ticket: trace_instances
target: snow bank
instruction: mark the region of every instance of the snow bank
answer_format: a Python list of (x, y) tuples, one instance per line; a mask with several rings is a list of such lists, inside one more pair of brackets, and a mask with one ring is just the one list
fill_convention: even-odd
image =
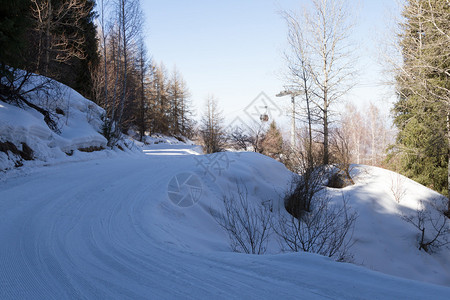
[[(20, 151), (24, 143), (33, 150), (33, 156), (35, 160), (47, 162), (51, 160), (57, 160), (75, 154), (80, 150), (88, 151), (106, 148), (107, 140), (100, 134), (102, 122), (100, 115), (104, 114), (104, 110), (72, 89), (56, 81), (47, 78), (43, 76), (33, 75), (21, 90), (26, 91), (32, 91), (24, 95), (28, 101), (41, 107), (48, 111), (56, 122), (58, 131), (52, 131), (45, 122), (42, 114), (25, 105), (21, 108), (0, 101), (0, 142), (12, 142)], [(0, 153), (0, 170), (8, 169), (24, 162), (17, 156), (8, 151)], [(33, 90), (38, 86), (42, 86), (42, 89)]]
[(148, 135), (144, 137), (144, 143), (148, 145), (164, 144), (171, 145), (195, 145), (195, 143), (185, 137), (174, 137), (156, 133), (149, 136)]
[[(418, 249), (418, 241), (419, 231), (412, 225), (403, 220), (401, 216), (414, 214), (420, 201), (428, 202), (440, 195), (417, 183), (391, 171), (367, 166), (356, 166), (353, 170), (355, 185), (340, 189), (326, 188), (332, 201), (338, 204), (342, 202), (342, 197), (348, 199), (351, 208), (359, 214), (353, 234), (354, 244), (350, 251), (353, 255), (353, 263), (387, 274), (420, 281), (450, 286), (450, 252), (448, 248), (443, 248), (433, 254)], [(282, 197), (289, 186), (292, 174), (281, 163), (262, 155), (250, 152), (238, 153), (225, 152), (209, 155), (191, 156), (191, 161), (176, 166), (181, 174), (194, 174), (201, 182), (201, 195), (197, 203), (191, 207), (177, 207), (167, 198), (159, 199), (158, 209), (150, 212), (152, 220), (161, 225), (154, 227), (162, 230), (156, 235), (162, 244), (169, 244), (175, 247), (197, 252), (213, 251), (226, 252), (231, 251), (227, 235), (210, 214), (223, 210), (222, 196), (236, 193), (238, 183), (248, 190), (248, 201), (262, 205), (273, 205), (274, 218), (278, 217), (277, 211), (284, 211)], [(401, 182), (403, 188), (406, 192), (398, 204), (392, 192), (392, 183)], [(268, 254), (276, 254), (281, 252), (277, 237), (272, 234), (268, 247)], [(167, 182), (169, 191), (171, 178), (162, 172), (160, 181)]]
[[(355, 226), (354, 237), (355, 243), (352, 249), (355, 263), (388, 274), (421, 281), (435, 283), (450, 286), (450, 251), (448, 247), (443, 247), (432, 254), (419, 249), (419, 230), (409, 223), (403, 220), (402, 216), (415, 216), (421, 204), (426, 205), (436, 219), (438, 214), (433, 205), (436, 199), (438, 203), (442, 200), (446, 203), (447, 199), (432, 190), (397, 173), (380, 168), (365, 166), (357, 166), (353, 171), (356, 184), (340, 190), (330, 188), (338, 202), (341, 190), (359, 215)], [(393, 191), (401, 195), (398, 203)], [(427, 233), (432, 231), (431, 225), (427, 225)]]

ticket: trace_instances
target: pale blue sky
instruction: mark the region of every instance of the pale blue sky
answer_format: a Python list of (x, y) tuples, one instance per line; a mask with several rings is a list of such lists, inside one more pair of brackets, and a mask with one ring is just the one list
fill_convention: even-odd
[[(198, 110), (202, 110), (204, 101), (208, 94), (213, 94), (217, 97), (226, 117), (231, 118), (241, 112), (262, 90), (275, 101), (279, 101), (281, 107), (288, 107), (289, 98), (275, 98), (275, 94), (283, 89), (282, 73), (285, 67), (282, 54), (286, 46), (286, 24), (277, 12), (283, 9), (299, 11), (308, 0), (243, 0), (219, 1), (195, 0), (191, 1), (175, 0), (142, 0), (145, 19), (146, 45), (149, 53), (156, 62), (163, 62), (168, 70), (172, 70), (174, 66), (181, 72), (190, 90), (193, 102)], [(355, 0), (351, 2), (358, 17), (352, 36), (359, 44), (355, 51), (360, 57), (359, 67), (360, 71), (359, 80), (362, 84), (351, 92), (345, 99), (358, 103), (376, 102), (387, 111), (389, 105), (384, 101), (389, 95), (386, 89), (378, 85), (382, 77), (381, 68), (377, 63), (379, 34), (386, 34), (386, 26), (390, 21), (387, 17), (396, 7), (394, 0)]]

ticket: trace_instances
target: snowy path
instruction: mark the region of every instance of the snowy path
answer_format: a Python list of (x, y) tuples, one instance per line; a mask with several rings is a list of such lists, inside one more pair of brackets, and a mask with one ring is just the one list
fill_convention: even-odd
[[(339, 264), (318, 256), (305, 254), (254, 256), (225, 252), (191, 249), (193, 244), (209, 239), (205, 234), (210, 228), (202, 228), (202, 219), (190, 226), (189, 214), (200, 215), (201, 204), (193, 208), (179, 208), (172, 204), (167, 198), (167, 185), (171, 178), (178, 173), (194, 170), (200, 175), (192, 156), (171, 156), (166, 151), (165, 155), (108, 159), (46, 167), (24, 177), (11, 178), (0, 182), (0, 299), (199, 299), (263, 299), (444, 299), (450, 292), (449, 288), (400, 279), (347, 264)], [(210, 195), (214, 191), (205, 191), (206, 196)], [(177, 149), (186, 154), (189, 150)], [(223, 243), (217, 242), (219, 250)], [(213, 236), (211, 244), (216, 243)]]

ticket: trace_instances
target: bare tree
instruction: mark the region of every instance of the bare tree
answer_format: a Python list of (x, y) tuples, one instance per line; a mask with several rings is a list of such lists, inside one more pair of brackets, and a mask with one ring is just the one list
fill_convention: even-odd
[(181, 96), (179, 99), (179, 113), (180, 113), (178, 122), (179, 126), (180, 133), (184, 136), (190, 138), (194, 135), (194, 128), (196, 123), (193, 118), (195, 114), (191, 98), (189, 97), (191, 96), (186, 83), (184, 80), (181, 80), (180, 89), (182, 91)]
[[(32, 15), (36, 22), (35, 30), (38, 36), (38, 57), (37, 68), (42, 70), (47, 77), (51, 60), (59, 62), (66, 62), (75, 57), (81, 59), (85, 59), (84, 46), (85, 40), (84, 36), (80, 34), (82, 31), (82, 19), (89, 15), (91, 7), (87, 5), (86, 1), (80, 0), (74, 0), (60, 1), (55, 4), (55, 1), (47, 0), (31, 0), (31, 7)], [(44, 62), (40, 62), (41, 56), (44, 56)]]
[(351, 142), (348, 135), (345, 131), (346, 128), (338, 128), (334, 130), (333, 138), (331, 144), (331, 150), (335, 163), (334, 165), (338, 168), (338, 172), (334, 173), (330, 179), (328, 186), (330, 187), (341, 188), (350, 185), (354, 184), (353, 180), (351, 176), (352, 165), (351, 158)]
[(313, 138), (312, 127), (314, 120), (313, 119), (311, 98), (313, 95), (311, 90), (312, 88), (312, 77), (308, 68), (310, 63), (308, 55), (309, 48), (307, 43), (305, 43), (305, 37), (298, 17), (292, 13), (282, 12), (282, 15), (288, 26), (288, 36), (289, 50), (284, 53), (287, 62), (289, 71), (288, 76), (288, 82), (292, 85), (295, 90), (302, 91), (298, 94), (304, 95), (304, 101), (306, 105), (306, 115), (308, 126), (307, 155), (308, 161), (312, 166), (313, 162), (312, 153)]
[[(105, 18), (107, 17), (106, 5), (108, 5), (108, 0), (101, 0), (99, 4), (99, 8), (100, 36), (100, 41), (101, 41), (100, 45), (102, 53), (103, 59), (103, 94), (104, 92), (103, 99), (103, 106), (106, 110), (106, 117), (110, 117), (112, 115), (109, 111), (111, 108), (109, 104), (108, 97), (108, 70), (107, 63), (108, 65), (107, 59), (108, 61), (107, 52), (107, 41), (108, 35), (106, 22)], [(100, 86), (100, 83), (97, 84)], [(97, 97), (100, 98), (100, 96)]]
[(308, 168), (309, 164), (305, 158), (303, 161), (304, 166), (301, 170), (300, 175), (294, 174), (291, 182), (291, 186), (284, 198), (284, 207), (289, 214), (296, 218), (300, 218), (305, 213), (311, 211), (313, 199), (321, 190), (323, 190), (327, 175), (324, 169), (320, 167), (316, 168)]
[(236, 183), (236, 189), (237, 195), (232, 193), (228, 196), (224, 195), (222, 199), (224, 206), (224, 212), (219, 214), (211, 212), (217, 222), (227, 233), (229, 237), (232, 250), (236, 252), (243, 252), (249, 254), (264, 254), (266, 251), (269, 237), (271, 233), (271, 223), (272, 216), (271, 207), (266, 206), (261, 203), (250, 203), (248, 200), (248, 191), (245, 185), (241, 183)]
[(236, 150), (247, 150), (247, 148), (251, 141), (251, 139), (248, 133), (246, 133), (244, 129), (240, 126), (236, 126), (231, 129), (229, 134), (229, 138), (228, 139), (231, 146), (232, 147)]
[[(383, 160), (386, 156), (386, 148), (391, 138), (391, 134), (388, 127), (387, 123), (376, 106), (371, 102), (368, 107), (363, 107), (361, 112), (354, 104), (347, 104), (341, 114), (341, 119), (338, 125), (334, 139), (334, 143), (340, 140), (346, 140), (348, 148), (349, 162), (358, 164), (362, 163), (376, 166), (380, 165)], [(335, 143), (333, 148), (336, 149)]]
[[(350, 31), (349, 16), (345, 1), (341, 0), (312, 0), (312, 10), (304, 9), (305, 13), (301, 18), (292, 13), (285, 12), (284, 17), (288, 22), (290, 46), (293, 50), (294, 57), (297, 61), (291, 68), (298, 79), (294, 83), (310, 93), (308, 97), (308, 104), (310, 100), (320, 113), (318, 117), (321, 123), (323, 139), (323, 164), (329, 164), (329, 139), (330, 107), (338, 101), (352, 86), (349, 82), (353, 69), (348, 38)], [(311, 80), (311, 86), (307, 83)]]
[(204, 113), (201, 122), (202, 124), (200, 130), (204, 146), (204, 151), (207, 153), (212, 153), (219, 152), (223, 150), (224, 143), (226, 138), (224, 130), (222, 113), (219, 109), (217, 101), (218, 100), (211, 95), (206, 99), (206, 105)]
[(365, 155), (365, 146), (367, 133), (364, 119), (362, 115), (358, 110), (355, 105), (351, 104), (347, 104), (344, 110), (341, 115), (340, 132), (345, 138), (349, 140), (350, 151), (351, 157), (351, 162), (359, 164), (363, 162)]
[(249, 134), (249, 141), (252, 147), (253, 147), (253, 151), (256, 152), (260, 153), (263, 151), (262, 146), (262, 142), (265, 136), (267, 129), (267, 123), (263, 121), (254, 121), (248, 126)]
[(146, 81), (148, 78), (149, 63), (146, 55), (146, 51), (143, 40), (139, 40), (138, 52), (137, 65), (139, 85), (138, 90), (139, 88), (139, 99), (138, 116), (136, 122), (139, 129), (139, 138), (142, 142), (148, 125), (147, 118), (148, 102), (146, 98)]
[(122, 88), (119, 106), (118, 119), (116, 131), (120, 131), (120, 126), (122, 119), (127, 93), (127, 81), (129, 70), (130, 59), (129, 56), (129, 52), (136, 44), (142, 32), (142, 13), (139, 0), (117, 0), (117, 6), (116, 10), (118, 22), (120, 56), (123, 62), (122, 77)]
[(165, 67), (162, 63), (154, 67), (152, 85), (150, 89), (151, 106), (152, 114), (152, 124), (151, 128), (153, 132), (156, 132), (164, 134), (169, 134), (169, 122), (170, 124), (169, 116), (170, 108), (168, 88), (169, 84), (169, 81), (167, 77), (167, 72)]
[(170, 130), (172, 134), (177, 135), (181, 134), (184, 135), (189, 135), (188, 131), (190, 130), (190, 119), (191, 111), (189, 107), (189, 92), (186, 86), (186, 84), (182, 76), (178, 70), (174, 68), (170, 79), (168, 85), (169, 104), (170, 116), (169, 115), (170, 123)]

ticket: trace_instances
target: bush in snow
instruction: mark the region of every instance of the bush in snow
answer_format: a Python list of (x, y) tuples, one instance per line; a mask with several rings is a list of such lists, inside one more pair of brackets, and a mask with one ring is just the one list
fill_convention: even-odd
[(334, 173), (331, 177), (327, 186), (337, 188), (342, 188), (346, 186), (354, 184), (351, 174), (352, 167), (351, 162), (352, 158), (351, 153), (351, 145), (349, 137), (342, 129), (336, 129), (334, 133), (333, 137), (331, 141), (331, 152), (333, 163), (333, 165), (337, 167), (338, 171)]
[(437, 197), (432, 199), (430, 203), (426, 203), (423, 201), (419, 201), (417, 210), (416, 210), (415, 214), (408, 215), (404, 214), (401, 215), (402, 219), (411, 224), (419, 230), (418, 239), (418, 246), (419, 250), (423, 250), (426, 252), (432, 252), (442, 247), (450, 244), (450, 225), (448, 221), (449, 220), (445, 215), (447, 198), (443, 197)]
[(316, 253), (333, 258), (340, 261), (349, 259), (348, 251), (351, 245), (351, 236), (357, 216), (356, 212), (352, 211), (349, 207), (347, 199), (343, 198), (342, 204), (333, 203), (324, 189), (323, 185), (328, 179), (329, 174), (324, 167), (319, 167), (315, 168), (305, 168), (301, 175), (295, 175), (291, 182), (291, 188), (284, 197), (284, 202), (287, 213), (281, 212), (277, 223), (272, 227), (279, 237), (283, 250), (298, 252), (302, 251)]
[(249, 203), (248, 198), (248, 189), (242, 184), (237, 183), (237, 194), (230, 193), (229, 196), (224, 195), (222, 199), (224, 206), (224, 212), (220, 214), (212, 214), (217, 222), (227, 233), (229, 237), (232, 250), (236, 252), (241, 252), (249, 254), (265, 254), (267, 247), (268, 239), (271, 233), (271, 228), (272, 218), (271, 207)]
[(286, 251), (315, 253), (333, 258), (338, 261), (349, 261), (351, 257), (349, 250), (352, 244), (351, 236), (357, 216), (356, 212), (352, 211), (349, 206), (347, 199), (343, 198), (342, 204), (332, 203), (330, 198), (323, 194), (314, 196), (310, 211), (304, 213), (299, 217), (281, 213), (278, 220), (278, 223), (274, 225), (274, 230), (278, 236), (282, 248)]
[(291, 188), (287, 193), (284, 198), (284, 205), (288, 213), (297, 218), (301, 216), (305, 212), (311, 212), (311, 204), (315, 195), (323, 189), (323, 183), (325, 176), (323, 168), (308, 168), (300, 175), (295, 174), (292, 179), (291, 184)]
[(406, 194), (406, 190), (404, 186), (404, 178), (399, 173), (394, 176), (391, 175), (391, 187), (390, 189), (394, 198), (397, 203), (400, 203)]

